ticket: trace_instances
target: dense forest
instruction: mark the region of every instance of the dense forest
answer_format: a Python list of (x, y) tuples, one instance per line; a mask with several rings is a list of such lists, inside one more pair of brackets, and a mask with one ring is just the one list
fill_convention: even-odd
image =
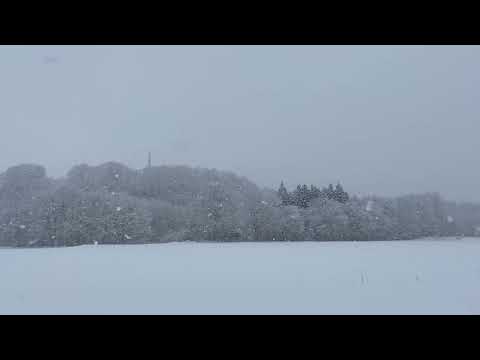
[(350, 196), (340, 184), (331, 184), (321, 189), (314, 185), (299, 185), (289, 192), (282, 181), (278, 190), (261, 189), (247, 179), (228, 172), (182, 166), (157, 166), (135, 171), (119, 163), (111, 162), (98, 166), (79, 165), (72, 168), (63, 179), (49, 179), (43, 166), (26, 164), (12, 167), (0, 175), (0, 246), (29, 247), (54, 246), (71, 246), (85, 244), (125, 244), (182, 241), (357, 241), (411, 239), (434, 236), (469, 236), (480, 235), (480, 205), (446, 201), (437, 193), (410, 195), (394, 198)]

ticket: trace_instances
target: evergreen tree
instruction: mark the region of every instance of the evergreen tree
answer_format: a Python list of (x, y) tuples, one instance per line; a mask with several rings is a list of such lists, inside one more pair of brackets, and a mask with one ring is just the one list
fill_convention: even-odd
[(306, 208), (307, 208), (309, 203), (310, 197), (309, 190), (307, 186), (308, 185), (303, 185), (300, 190), (300, 199), (299, 207)]
[(291, 200), (290, 195), (284, 185), (283, 181), (282, 181), (279, 188), (278, 193), (279, 196), (282, 202), (282, 205), (286, 206), (291, 204)]
[(312, 200), (320, 197), (321, 192), (318, 188), (313, 185), (311, 185), (310, 190), (310, 200)]
[(337, 184), (333, 193), (333, 199), (338, 202), (342, 203), (346, 203), (349, 199), (349, 197), (348, 193), (346, 193), (340, 183), (337, 183)]
[(310, 189), (306, 184), (302, 185), (297, 185), (297, 187), (289, 197), (289, 201), (288, 204), (303, 208), (309, 208), (311, 201), (322, 196), (322, 191), (311, 184)]
[(324, 188), (324, 193), (327, 199), (331, 200), (335, 198), (334, 197), (335, 192), (332, 184), (329, 184), (328, 188)]
[(301, 194), (302, 190), (300, 185), (297, 185), (297, 187), (294, 191), (292, 195), (292, 197), (291, 204), (297, 206), (297, 207), (300, 206), (301, 202)]

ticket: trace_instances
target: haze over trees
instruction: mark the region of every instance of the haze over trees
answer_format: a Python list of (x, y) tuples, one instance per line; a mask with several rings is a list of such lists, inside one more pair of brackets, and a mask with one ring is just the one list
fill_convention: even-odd
[(369, 197), (361, 198), (348, 194), (340, 183), (320, 188), (314, 185), (299, 184), (290, 192), (282, 181), (278, 191), (260, 188), (247, 179), (229, 172), (183, 166), (155, 166), (136, 171), (116, 162), (109, 162), (99, 166), (77, 165), (70, 170), (65, 178), (57, 179), (48, 178), (44, 167), (32, 164), (13, 166), (0, 175), (0, 246), (30, 247), (49, 246), (71, 246), (85, 244), (125, 244), (179, 241), (357, 241), (411, 239), (433, 236), (477, 235), (480, 229), (480, 205), (450, 202), (435, 193), (402, 196), (397, 198)]

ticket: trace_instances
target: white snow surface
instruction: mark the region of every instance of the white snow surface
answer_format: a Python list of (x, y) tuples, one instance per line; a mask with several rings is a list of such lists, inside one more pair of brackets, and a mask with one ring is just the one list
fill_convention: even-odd
[(71, 248), (17, 249), (0, 248), (0, 314), (480, 314), (480, 238), (447, 238), (386, 242), (307, 242), (243, 243), (176, 243), (152, 245), (98, 246), (84, 246)]

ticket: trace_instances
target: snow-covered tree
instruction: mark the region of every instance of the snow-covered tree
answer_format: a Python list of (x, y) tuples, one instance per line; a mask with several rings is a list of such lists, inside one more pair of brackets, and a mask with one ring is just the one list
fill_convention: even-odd
[(282, 205), (288, 206), (286, 205), (291, 205), (292, 199), (291, 201), (290, 195), (284, 185), (283, 181), (282, 181), (278, 190), (278, 195), (280, 198), (282, 202)]

